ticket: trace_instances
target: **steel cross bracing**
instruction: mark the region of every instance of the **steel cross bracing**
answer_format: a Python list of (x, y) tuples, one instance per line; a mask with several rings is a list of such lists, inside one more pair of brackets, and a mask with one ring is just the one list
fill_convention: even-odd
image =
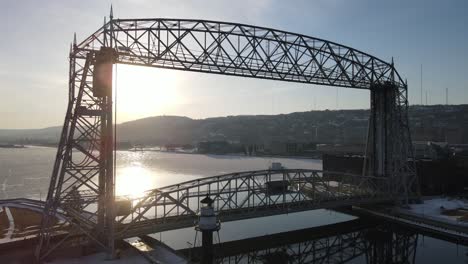
[(218, 214), (219, 219), (223, 222), (279, 214), (322, 208), (332, 208), (360, 204), (366, 204), (392, 201), (389, 195), (389, 178), (333, 173), (333, 177), (328, 176), (321, 171), (313, 170), (285, 169), (283, 170), (268, 170), (241, 172), (199, 179), (149, 191), (143, 197), (131, 200), (133, 204), (131, 212), (116, 218), (116, 237), (123, 238), (191, 226), (196, 218), (200, 208), (200, 200), (209, 195), (214, 201), (213, 205)]
[[(63, 223), (73, 227), (68, 234), (83, 233), (112, 254), (114, 235), (114, 202), (113, 145), (112, 86), (103, 92), (93, 85), (95, 66), (100, 63), (102, 55), (112, 53), (104, 63), (120, 63), (181, 70), (325, 85), (375, 90), (391, 87), (396, 94), (391, 109), (392, 132), (389, 147), (384, 150), (393, 161), (388, 163), (385, 176), (391, 178), (388, 197), (401, 195), (405, 198), (413, 193), (412, 184), (415, 180), (414, 164), (407, 162), (412, 156), (407, 114), (407, 87), (393, 65), (360, 51), (335, 43), (294, 33), (240, 24), (198, 20), (168, 19), (116, 19), (112, 19), (78, 45), (75, 39), (70, 52), (70, 61), (68, 106), (48, 192), (37, 255), (42, 259), (61, 243), (52, 246), (50, 242), (55, 214), (59, 213), (65, 219)], [(190, 212), (183, 204), (178, 204), (175, 210)], [(146, 218), (144, 214), (137, 216), (137, 223)], [(174, 203), (173, 198), (165, 197), (163, 201)], [(376, 175), (373, 168), (367, 175)], [(119, 217), (115, 223), (124, 224)], [(145, 211), (139, 203), (135, 207)]]

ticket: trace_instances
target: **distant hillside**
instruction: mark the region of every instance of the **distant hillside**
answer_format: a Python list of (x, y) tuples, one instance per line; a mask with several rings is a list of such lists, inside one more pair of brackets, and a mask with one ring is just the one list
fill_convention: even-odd
[(22, 141), (23, 142), (29, 140), (33, 140), (36, 142), (42, 142), (49, 143), (57, 142), (60, 136), (61, 131), (63, 127), (57, 126), (55, 127), (51, 127), (39, 129), (0, 129), (0, 143), (5, 143)]
[(193, 132), (197, 130), (199, 122), (186, 117), (172, 116), (158, 116), (156, 117), (151, 117), (128, 122), (118, 125), (118, 135), (119, 141), (127, 141), (144, 144), (161, 144), (172, 143), (191, 142), (193, 139)]
[[(274, 141), (284, 142), (289, 141), (327, 143), (348, 143), (353, 144), (365, 142), (367, 131), (369, 110), (342, 110), (334, 111), (327, 110), (323, 111), (312, 111), (275, 115), (252, 115), (234, 116), (200, 119), (176, 116), (159, 116), (146, 118), (128, 122), (118, 125), (118, 139), (136, 144), (154, 145), (171, 144), (191, 144), (206, 140), (225, 140), (242, 143), (254, 143), (263, 144)], [(468, 105), (436, 105), (434, 106), (411, 106), (409, 112), (413, 140), (420, 141), (448, 141), (452, 143), (468, 143)], [(27, 130), (0, 130), (0, 143), (47, 142), (57, 142), (60, 134), (60, 127), (51, 127), (51, 128)]]
[(225, 140), (243, 143), (266, 143), (270, 141), (299, 141), (304, 142), (317, 140), (327, 142), (335, 141), (331, 136), (338, 135), (338, 131), (329, 131), (346, 123), (353, 123), (363, 133), (367, 126), (367, 119), (362, 119), (367, 110), (348, 110), (344, 111), (314, 111), (275, 115), (251, 115), (222, 117), (194, 120), (189, 118), (168, 116), (147, 118), (120, 124), (118, 134), (121, 141), (131, 141), (143, 144), (187, 144), (207, 140)]

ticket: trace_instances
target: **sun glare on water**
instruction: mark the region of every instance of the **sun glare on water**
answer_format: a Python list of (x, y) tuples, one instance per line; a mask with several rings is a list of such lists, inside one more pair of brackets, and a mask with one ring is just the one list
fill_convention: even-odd
[(153, 189), (156, 185), (155, 180), (153, 176), (149, 171), (140, 165), (136, 164), (122, 169), (118, 171), (117, 175), (116, 184), (116, 196), (128, 196), (131, 198), (137, 198), (143, 196), (144, 192), (148, 190)]

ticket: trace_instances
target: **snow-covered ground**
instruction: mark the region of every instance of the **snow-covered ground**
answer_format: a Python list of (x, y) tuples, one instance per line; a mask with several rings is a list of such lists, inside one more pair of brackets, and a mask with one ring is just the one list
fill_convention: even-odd
[(459, 225), (468, 226), (468, 222), (461, 221), (457, 220), (457, 216), (444, 215), (443, 212), (447, 210), (462, 209), (468, 210), (468, 200), (452, 198), (448, 197), (439, 197), (423, 200), (423, 203), (419, 204), (414, 204), (410, 205), (410, 209), (400, 209), (401, 212), (405, 213), (409, 213), (418, 216), (430, 219), (435, 220), (446, 222)]

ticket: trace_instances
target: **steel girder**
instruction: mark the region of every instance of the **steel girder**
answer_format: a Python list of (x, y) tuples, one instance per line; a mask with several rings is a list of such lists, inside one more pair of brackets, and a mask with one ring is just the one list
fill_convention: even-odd
[[(117, 55), (113, 63), (118, 63), (237, 76), (374, 90), (389, 82), (397, 89), (395, 104), (396, 111), (397, 133), (403, 139), (398, 154), (396, 149), (391, 155), (402, 161), (393, 167), (398, 175), (390, 175), (401, 186), (406, 186), (414, 175), (407, 160), (411, 153), (407, 114), (407, 86), (395, 70), (394, 66), (368, 54), (336, 43), (289, 32), (247, 25), (212, 21), (175, 19), (113, 19), (79, 44), (75, 41), (70, 52), (69, 102), (55, 162), (45, 208), (37, 256), (46, 256), (50, 250), (51, 224), (57, 211), (66, 216), (68, 224), (113, 253), (113, 192), (114, 176), (112, 170), (112, 92), (104, 97), (94, 95), (92, 78), (97, 54), (103, 47), (113, 49)], [(168, 203), (180, 203), (167, 193), (159, 198)], [(184, 204), (177, 204), (174, 210), (192, 213)], [(138, 220), (145, 218), (144, 214), (138, 214)], [(148, 206), (144, 203), (135, 205), (142, 210), (140, 205)]]

